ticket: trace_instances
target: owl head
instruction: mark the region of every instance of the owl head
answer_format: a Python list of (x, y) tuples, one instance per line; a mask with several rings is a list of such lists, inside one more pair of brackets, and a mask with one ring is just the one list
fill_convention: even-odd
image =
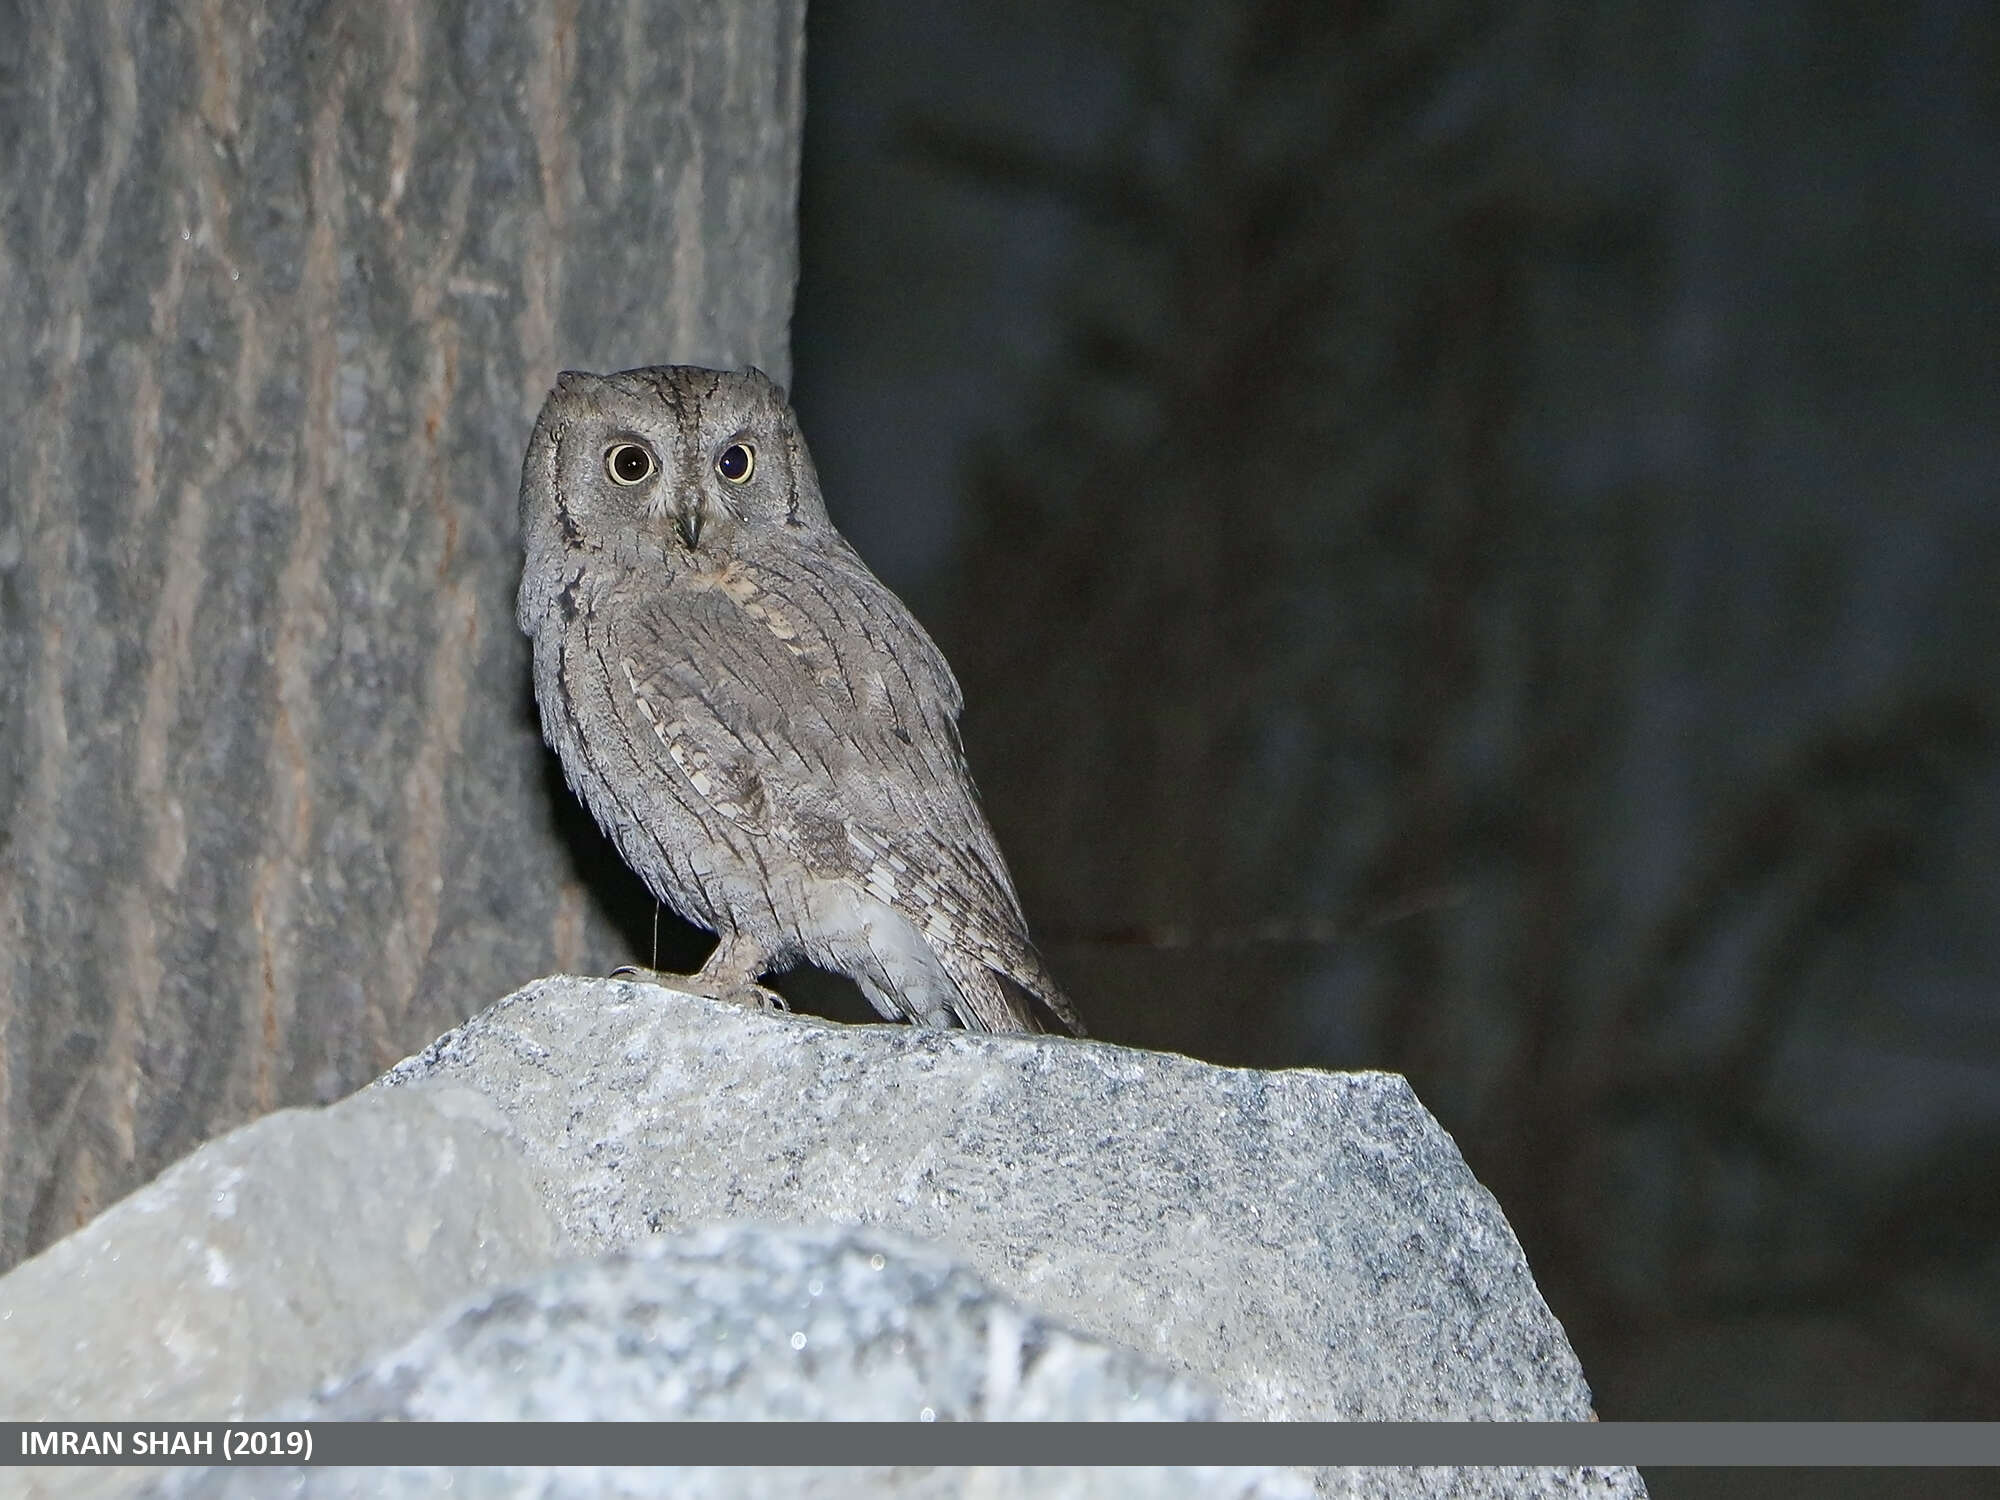
[(542, 409), (525, 456), (520, 512), (531, 574), (542, 559), (641, 567), (671, 565), (677, 555), (693, 562), (790, 537), (801, 540), (830, 531), (817, 477), (784, 392), (756, 368), (732, 372), (663, 365), (604, 375), (564, 371)]

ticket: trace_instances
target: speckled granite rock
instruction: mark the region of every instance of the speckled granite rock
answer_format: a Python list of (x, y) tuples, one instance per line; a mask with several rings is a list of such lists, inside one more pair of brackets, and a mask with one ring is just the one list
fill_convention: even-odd
[(336, 1421), (632, 1421), (687, 1420), (893, 1421), (1212, 1420), (1221, 1403), (1197, 1382), (1025, 1311), (937, 1251), (882, 1234), (727, 1225), (660, 1240), (637, 1253), (574, 1263), (492, 1293), (299, 1408), (297, 1416)]
[(547, 1266), (558, 1243), (507, 1127), (487, 1100), (468, 1089), (370, 1091), (325, 1110), (279, 1112), (209, 1144), (75, 1233), (0, 1279), (0, 1417), (7, 1420), (188, 1419), (238, 1418), (350, 1369), (368, 1354), (410, 1336), (467, 1293)]
[(1210, 1382), (1237, 1413), (1251, 1418), (1587, 1420), (1591, 1405), (1581, 1371), (1496, 1204), (1400, 1076), (1235, 1070), (1098, 1043), (825, 1023), (808, 1017), (759, 1015), (642, 983), (555, 978), (518, 992), (392, 1071), (384, 1082), (454, 1081), (487, 1093), (521, 1132), (552, 1211), (580, 1251), (620, 1248), (717, 1220), (879, 1226), (937, 1244), (1028, 1306)]
[(206, 1500), (247, 1500), (286, 1495), (304, 1500), (428, 1500), (448, 1489), (454, 1500), (1129, 1500), (1308, 1500), (1314, 1490), (1298, 1471), (1267, 1468), (1084, 1468), (1080, 1467), (952, 1468), (880, 1467), (858, 1468), (745, 1467), (607, 1468), (356, 1468), (304, 1471), (289, 1479), (261, 1470), (261, 1480), (244, 1471), (207, 1476), (184, 1494)]
[[(915, 1402), (944, 1417), (1023, 1417), (1137, 1401), (1152, 1415), (1312, 1419), (1588, 1420), (1583, 1376), (1496, 1205), (1400, 1077), (1238, 1070), (1070, 1039), (941, 1033), (764, 1015), (639, 983), (555, 978), (519, 991), (325, 1115), (277, 1117), (203, 1152), (0, 1286), (0, 1308), (47, 1262), (70, 1269), (35, 1286), (57, 1328), (90, 1273), (134, 1257), (187, 1291), (152, 1292), (165, 1316), (223, 1328), (174, 1379), (229, 1411), (310, 1410), (325, 1416), (892, 1415)], [(1084, 1469), (558, 1470), (486, 1468), (456, 1473), (457, 1492), (482, 1495), (1079, 1496), (1109, 1493)], [(1645, 1491), (1632, 1469), (1324, 1468), (1311, 1481), (1324, 1497), (1632, 1497)], [(256, 1494), (428, 1494), (437, 1474), (417, 1469), (182, 1476), (173, 1485), (253, 1484)], [(267, 1353), (283, 1328), (257, 1320), (274, 1292), (295, 1321), (345, 1325), (352, 1377), (300, 1408), (329, 1359)], [(1119, 1494), (1296, 1494), (1298, 1470), (1154, 1470)], [(212, 1264), (202, 1238), (222, 1193), (267, 1236), (215, 1249), (247, 1274), (235, 1304), (199, 1289)], [(81, 1389), (90, 1365), (46, 1340), (0, 1361), (37, 1372), (19, 1384)], [(144, 1474), (51, 1470), (27, 1471), (30, 1494), (131, 1493)], [(508, 1247), (515, 1269), (477, 1260), (460, 1222)], [(397, 1278), (436, 1273), (439, 1256), (477, 1273), (448, 1290)], [(265, 1130), (280, 1148), (228, 1156)], [(99, 1390), (134, 1389), (121, 1360)], [(343, 1253), (332, 1271), (314, 1257), (336, 1237)], [(431, 1330), (384, 1358), (429, 1313)], [(171, 1330), (143, 1335), (171, 1351)]]

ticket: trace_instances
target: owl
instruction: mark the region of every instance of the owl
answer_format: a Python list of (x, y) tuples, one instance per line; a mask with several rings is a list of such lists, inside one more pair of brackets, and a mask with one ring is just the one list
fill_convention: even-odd
[(1022, 907), (969, 775), (957, 729), (962, 693), (942, 653), (830, 522), (812, 461), (783, 392), (760, 372), (653, 366), (609, 375), (563, 372), (539, 415), (526, 453), (519, 505), (526, 552), (517, 619), (532, 643), (534, 685), (542, 726), (574, 792), (659, 901), (720, 939), (690, 988), (748, 1003), (782, 1003), (758, 981), (803, 960), (850, 977), (884, 1018), (996, 1032), (1083, 1028), (1028, 938)]

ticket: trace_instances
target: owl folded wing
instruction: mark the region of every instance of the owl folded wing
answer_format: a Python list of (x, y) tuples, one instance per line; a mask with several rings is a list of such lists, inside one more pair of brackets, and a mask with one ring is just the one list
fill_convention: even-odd
[[(892, 609), (851, 597), (810, 612), (789, 607), (772, 590), (676, 589), (630, 616), (634, 639), (612, 642), (607, 662), (631, 706), (635, 741), (648, 741), (708, 806), (749, 833), (790, 843), (815, 874), (852, 877), (903, 893), (936, 882), (973, 910), (1022, 926), (1019, 906), (993, 836), (976, 804), (956, 733), (957, 685), (934, 645), (900, 603), (875, 584)], [(767, 628), (745, 630), (741, 614), (749, 613)]]
[[(803, 868), (822, 877), (844, 878), (900, 911), (945, 954), (965, 953), (1041, 998), (1075, 1031), (1081, 1026), (1026, 938), (1025, 917), (993, 835), (978, 805), (957, 735), (958, 687), (938, 650), (907, 610), (864, 570), (865, 592), (850, 578), (804, 576), (824, 588), (811, 612), (789, 605), (774, 585), (811, 586), (759, 570), (755, 592), (744, 582), (740, 566), (731, 587), (668, 590), (629, 617), (634, 638), (615, 652), (615, 668), (634, 708), (633, 739), (650, 740), (695, 796), (750, 837), (787, 847)], [(765, 628), (744, 629), (745, 613)]]

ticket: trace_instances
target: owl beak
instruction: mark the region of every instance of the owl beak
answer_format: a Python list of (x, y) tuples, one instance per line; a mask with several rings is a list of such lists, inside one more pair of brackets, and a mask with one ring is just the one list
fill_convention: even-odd
[(702, 516), (700, 507), (698, 503), (681, 511), (676, 523), (676, 529), (687, 548), (691, 551), (697, 548), (702, 526)]

